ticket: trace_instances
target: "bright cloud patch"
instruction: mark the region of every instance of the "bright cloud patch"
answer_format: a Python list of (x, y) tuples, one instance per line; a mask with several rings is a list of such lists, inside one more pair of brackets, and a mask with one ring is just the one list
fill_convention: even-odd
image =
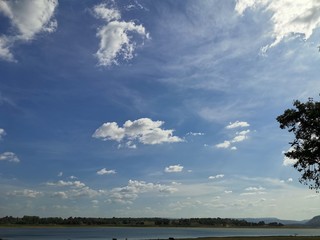
[[(220, 148), (230, 149), (233, 150), (237, 150), (237, 147), (232, 145), (235, 143), (241, 142), (247, 139), (248, 139), (248, 135), (250, 132), (250, 130), (249, 129), (238, 132), (236, 132), (233, 138), (229, 140), (226, 140), (223, 142), (215, 145), (215, 147)], [(230, 124), (225, 127), (227, 129), (233, 129), (238, 128), (249, 127), (250, 125), (250, 124), (246, 122), (237, 121), (233, 123), (228, 123)]]
[(8, 193), (7, 195), (12, 196), (26, 197), (31, 198), (35, 198), (43, 195), (43, 193), (38, 191), (27, 189), (23, 189), (25, 190), (16, 190)]
[(242, 127), (249, 127), (250, 125), (249, 123), (241, 121), (237, 121), (233, 123), (230, 122), (229, 125), (226, 126), (227, 129), (230, 129)]
[(260, 186), (258, 187), (249, 187), (245, 188), (245, 191), (247, 191), (241, 194), (242, 196), (249, 195), (257, 195), (266, 194), (265, 189), (266, 191), (266, 189)]
[(222, 143), (216, 144), (216, 147), (219, 148), (229, 148), (231, 144), (231, 142), (226, 140)]
[(6, 134), (5, 130), (0, 128), (0, 141)]
[(179, 164), (177, 165), (173, 165), (165, 168), (165, 172), (169, 173), (178, 172), (182, 172), (184, 167)]
[[(106, 20), (106, 25), (98, 29), (97, 35), (100, 39), (100, 45), (96, 55), (101, 66), (109, 66), (113, 64), (118, 64), (117, 58), (121, 56), (124, 60), (128, 60), (133, 58), (133, 54), (136, 47), (138, 45), (133, 36), (135, 35), (140, 37), (143, 39), (148, 39), (149, 35), (141, 24), (136, 24), (135, 22), (131, 21), (126, 22), (121, 20), (121, 13), (116, 9), (108, 7), (106, 4), (99, 4), (94, 7), (93, 10), (96, 17)], [(134, 35), (128, 35), (132, 32)]]
[(90, 188), (83, 183), (79, 181), (65, 181), (61, 180), (57, 182), (49, 182), (48, 181), (47, 186), (58, 187), (63, 188), (64, 191), (61, 191), (55, 192), (51, 195), (54, 197), (63, 198), (61, 199), (74, 198), (87, 197), (92, 198), (98, 196), (102, 194), (102, 192)]
[(10, 50), (13, 44), (17, 41), (29, 41), (33, 40), (36, 34), (42, 32), (54, 32), (57, 26), (57, 21), (54, 19), (52, 19), (55, 10), (58, 4), (58, 0), (35, 0), (23, 1), (25, 0), (8, 1), (0, 0), (0, 14), (1, 14), (10, 19), (10, 22), (13, 27), (13, 34), (9, 36), (4, 35), (0, 37), (0, 58), (10, 61), (14, 61), (14, 57)]
[(127, 204), (131, 204), (141, 193), (154, 192), (158, 192), (162, 193), (169, 194), (173, 193), (177, 191), (177, 189), (171, 186), (167, 185), (148, 183), (144, 181), (129, 180), (128, 185), (124, 187), (116, 188), (112, 189), (108, 196), (110, 198), (109, 201), (112, 202)]
[(15, 162), (17, 163), (20, 162), (20, 161), (16, 154), (12, 152), (5, 152), (1, 154), (0, 155), (0, 161), (4, 161)]
[(64, 187), (69, 186), (77, 188), (80, 188), (85, 187), (85, 184), (79, 181), (65, 181), (61, 180), (55, 183), (49, 182), (46, 184), (49, 186), (53, 186)]
[[(289, 158), (286, 156), (284, 156), (283, 161), (283, 165), (286, 166), (292, 166), (298, 161), (297, 159), (293, 159)], [(292, 147), (290, 147), (287, 152), (292, 152), (290, 151), (294, 151), (294, 148)], [(282, 152), (283, 154), (286, 153), (286, 152)]]
[(184, 140), (173, 135), (173, 130), (167, 130), (160, 128), (164, 123), (163, 121), (153, 121), (148, 118), (143, 118), (133, 121), (127, 120), (123, 125), (123, 127), (119, 127), (117, 123), (113, 122), (109, 122), (105, 123), (96, 130), (92, 137), (97, 138), (104, 140), (113, 140), (118, 142), (125, 141), (128, 147), (136, 148), (136, 145), (133, 144), (133, 141), (137, 141), (143, 144), (150, 144), (150, 145), (166, 143), (181, 142)]
[(211, 180), (216, 179), (223, 178), (224, 176), (224, 174), (220, 174), (213, 176), (209, 176), (209, 179), (213, 179)]
[(105, 175), (114, 174), (117, 172), (114, 170), (108, 170), (105, 168), (102, 169), (98, 171), (97, 172), (98, 175)]
[(320, 26), (320, 1), (313, 1), (297, 0), (293, 1), (287, 0), (278, 1), (264, 0), (259, 0), (255, 1), (249, 0), (238, 0), (234, 10), (241, 15), (245, 14), (245, 10), (250, 8), (254, 10), (266, 10), (271, 12), (272, 14), (271, 20), (273, 24), (273, 30), (271, 34), (274, 39), (273, 43), (269, 44), (262, 48), (262, 52), (266, 52), (270, 48), (275, 46), (281, 42), (285, 38), (293, 36), (297, 34), (303, 35), (304, 39), (308, 39), (312, 34), (315, 29)]

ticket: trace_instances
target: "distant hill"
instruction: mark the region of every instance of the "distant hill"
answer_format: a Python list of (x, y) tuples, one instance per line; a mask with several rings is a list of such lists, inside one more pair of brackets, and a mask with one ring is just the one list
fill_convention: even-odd
[(284, 220), (276, 218), (244, 218), (245, 221), (250, 222), (257, 223), (261, 221), (263, 221), (267, 224), (274, 222), (283, 223), (281, 224), (288, 225), (303, 225), (312, 220), (304, 220), (300, 221), (294, 220)]
[(320, 227), (320, 215), (318, 216), (316, 216), (314, 217), (306, 223), (306, 225), (316, 227)]

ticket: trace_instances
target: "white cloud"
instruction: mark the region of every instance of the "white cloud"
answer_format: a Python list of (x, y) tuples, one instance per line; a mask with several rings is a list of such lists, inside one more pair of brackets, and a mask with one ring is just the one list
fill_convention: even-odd
[[(286, 166), (291, 166), (295, 164), (298, 160), (297, 159), (293, 159), (289, 158), (286, 156), (284, 156), (283, 161), (283, 165)], [(292, 147), (290, 147), (287, 152), (288, 152), (290, 152), (294, 150), (294, 148)], [(286, 152), (282, 152), (283, 154), (286, 153)]]
[(165, 168), (165, 172), (167, 173), (178, 172), (182, 172), (184, 167), (179, 164), (177, 165), (173, 165)]
[(287, 182), (293, 182), (293, 178), (289, 178), (288, 177)]
[(157, 144), (177, 142), (181, 142), (184, 140), (176, 136), (173, 136), (173, 130), (167, 130), (159, 128), (165, 123), (162, 121), (153, 121), (148, 118), (143, 118), (133, 121), (127, 120), (123, 125), (123, 127), (119, 127), (117, 123), (113, 122), (109, 122), (105, 123), (96, 130), (92, 136), (92, 137), (101, 139), (103, 140), (126, 141), (126, 147), (136, 148), (136, 145), (132, 143), (135, 140), (143, 144), (148, 144), (152, 145)]
[(4, 161), (15, 162), (17, 163), (21, 161), (20, 160), (15, 153), (11, 152), (5, 152), (1, 154), (0, 155), (0, 161)]
[(153, 192), (157, 192), (169, 194), (173, 193), (177, 191), (177, 189), (171, 186), (167, 185), (157, 184), (151, 183), (147, 183), (144, 181), (129, 180), (128, 185), (124, 187), (116, 188), (112, 189), (108, 196), (110, 198), (109, 201), (112, 202), (127, 204), (131, 204), (141, 193)]
[(57, 176), (60, 177), (64, 176), (63, 175), (63, 172), (59, 172)]
[(304, 39), (307, 40), (312, 34), (315, 29), (320, 26), (320, 1), (313, 1), (297, 0), (293, 1), (289, 0), (276, 1), (266, 0), (259, 0), (255, 1), (249, 0), (238, 0), (235, 7), (235, 11), (242, 15), (244, 14), (246, 9), (261, 10), (265, 11), (266, 10), (272, 13), (271, 20), (273, 24), (273, 28), (271, 34), (274, 40), (271, 44), (267, 45), (262, 48), (262, 52), (266, 52), (270, 48), (274, 47), (286, 38), (299, 35), (303, 35)]
[(266, 191), (266, 189), (260, 186), (258, 187), (249, 187), (245, 188), (245, 192), (246, 190), (247, 192), (239, 194), (243, 196), (254, 195), (259, 195), (266, 194), (265, 189)]
[[(237, 150), (237, 147), (233, 146), (232, 147), (232, 143), (242, 142), (243, 141), (247, 139), (248, 139), (248, 135), (250, 132), (250, 130), (249, 129), (238, 132), (236, 132), (235, 136), (230, 140), (226, 140), (222, 143), (221, 143), (214, 145), (218, 148), (225, 148), (225, 149), (229, 148), (232, 150)], [(232, 129), (242, 127), (246, 127), (250, 126), (250, 124), (246, 122), (241, 122), (237, 121), (233, 123), (231, 123), (227, 126), (225, 127), (228, 129)]]
[(234, 191), (229, 190), (225, 190), (224, 193), (226, 194), (230, 194)]
[(52, 197), (56, 197), (64, 199), (67, 199), (68, 197), (67, 193), (62, 191), (58, 191), (60, 192), (54, 192), (52, 195)]
[(58, 0), (35, 0), (23, 1), (25, 0), (8, 1), (0, 0), (0, 13), (9, 18), (14, 30), (13, 34), (9, 36), (4, 35), (0, 37), (0, 58), (10, 61), (14, 61), (14, 57), (10, 50), (16, 41), (30, 41), (34, 39), (35, 35), (41, 32), (47, 32), (52, 33), (57, 27), (57, 21), (53, 18), (54, 12), (58, 5)]
[(248, 138), (247, 134), (251, 132), (250, 131), (248, 128), (248, 130), (242, 131), (241, 132), (237, 132), (235, 137), (231, 140), (232, 143), (239, 142), (241, 142), (247, 139)]
[(202, 136), (206, 134), (199, 132), (190, 132), (185, 135), (198, 136)]
[(242, 127), (249, 127), (250, 125), (249, 123), (241, 121), (237, 121), (233, 123), (230, 122), (229, 125), (226, 126), (227, 129), (230, 129)]
[(6, 133), (4, 129), (0, 128), (0, 141), (6, 134)]
[(15, 60), (13, 55), (10, 50), (10, 47), (13, 43), (5, 36), (1, 36), (0, 39), (0, 58), (4, 59), (2, 60), (10, 61), (14, 62)]
[(247, 191), (261, 191), (266, 189), (260, 186), (258, 187), (248, 187), (244, 189)]
[(51, 197), (58, 197), (63, 199), (72, 198), (87, 197), (92, 198), (100, 195), (105, 194), (104, 191), (98, 191), (90, 188), (83, 183), (79, 181), (64, 181), (60, 180), (60, 181), (54, 183), (52, 182), (48, 182), (47, 184), (48, 186), (61, 187), (69, 187), (69, 189), (65, 191), (54, 192)]
[(86, 186), (85, 184), (79, 181), (67, 181), (59, 180), (59, 181), (55, 183), (52, 182), (48, 182), (47, 185), (50, 186), (64, 187), (69, 186), (77, 188), (82, 188)]
[(93, 10), (96, 17), (104, 19), (106, 21), (106, 25), (98, 29), (97, 35), (100, 39), (100, 45), (99, 49), (96, 54), (100, 65), (105, 66), (109, 66), (113, 64), (118, 64), (117, 58), (121, 56), (123, 59), (128, 60), (133, 58), (133, 53), (136, 48), (138, 44), (134, 39), (132, 35), (129, 35), (129, 33), (134, 33), (143, 39), (142, 40), (150, 38), (143, 25), (134, 23), (133, 21), (121, 21), (121, 14), (117, 9), (108, 7), (106, 4), (99, 4), (94, 7)]
[(117, 172), (114, 170), (106, 170), (106, 168), (104, 168), (98, 171), (97, 172), (98, 175), (105, 175), (114, 174)]
[(43, 195), (43, 193), (38, 191), (27, 189), (23, 189), (25, 190), (15, 190), (11, 192), (10, 192), (6, 195), (13, 196), (17, 196), (24, 197), (35, 198)]
[(231, 144), (231, 142), (226, 140), (222, 143), (221, 143), (214, 145), (218, 148), (229, 148)]
[(209, 176), (209, 179), (217, 179), (225, 177), (224, 176), (224, 174), (220, 174), (213, 176)]

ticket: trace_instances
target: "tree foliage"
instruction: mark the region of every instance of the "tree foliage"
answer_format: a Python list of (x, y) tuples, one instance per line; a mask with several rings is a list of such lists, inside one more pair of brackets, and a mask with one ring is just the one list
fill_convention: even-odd
[(309, 188), (319, 191), (320, 187), (320, 115), (320, 102), (316, 102), (310, 97), (307, 102), (303, 103), (297, 100), (293, 104), (294, 108), (285, 110), (283, 114), (277, 117), (277, 120), (280, 124), (280, 129), (287, 129), (295, 135), (295, 139), (290, 143), (291, 147), (288, 152), (285, 153), (285, 156), (296, 161), (293, 166), (301, 173), (300, 182), (309, 186)]

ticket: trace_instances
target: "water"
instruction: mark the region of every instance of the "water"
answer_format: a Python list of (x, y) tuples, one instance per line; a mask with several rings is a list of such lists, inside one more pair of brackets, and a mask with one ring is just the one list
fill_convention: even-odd
[(168, 239), (169, 237), (178, 238), (216, 237), (247, 236), (290, 236), (294, 235), (303, 236), (320, 236), (320, 229), (294, 229), (274, 228), (270, 229), (242, 228), (136, 228), (114, 227), (109, 227), (105, 228), (101, 227), (58, 228), (45, 228), (0, 228), (0, 238), (8, 240), (42, 240), (53, 239), (58, 240), (79, 239), (83, 240), (110, 239), (116, 238), (119, 240), (158, 239)]

